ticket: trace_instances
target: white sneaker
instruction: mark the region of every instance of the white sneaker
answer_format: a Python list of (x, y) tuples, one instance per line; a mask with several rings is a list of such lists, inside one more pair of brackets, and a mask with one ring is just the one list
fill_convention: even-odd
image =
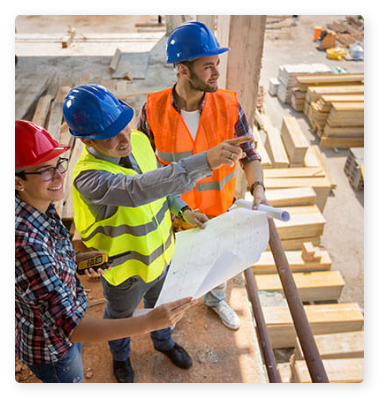
[(214, 307), (210, 307), (212, 310), (216, 312), (222, 321), (224, 325), (233, 330), (235, 330), (239, 329), (240, 325), (240, 321), (237, 315), (231, 307), (224, 301), (221, 301), (218, 306)]

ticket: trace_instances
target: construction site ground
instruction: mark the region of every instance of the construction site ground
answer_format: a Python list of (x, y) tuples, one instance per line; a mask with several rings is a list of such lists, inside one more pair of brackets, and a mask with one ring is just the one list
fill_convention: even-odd
[[(235, 332), (224, 327), (216, 315), (204, 305), (202, 300), (175, 326), (174, 339), (188, 350), (194, 362), (193, 368), (188, 371), (181, 370), (172, 365), (167, 358), (153, 349), (149, 336), (133, 337), (131, 360), (135, 373), (135, 381), (139, 383), (262, 383), (267, 381), (256, 336), (252, 314), (242, 274), (228, 282), (227, 296), (230, 303), (241, 319), (241, 328)], [(353, 191), (343, 170), (348, 150), (320, 149), (338, 186), (328, 198), (323, 214), (326, 220), (322, 243), (332, 257), (333, 269), (340, 270), (345, 282), (340, 302), (357, 302), (364, 310), (364, 191)], [(266, 31), (260, 84), (264, 89), (264, 111), (270, 118), (275, 127), (280, 128), (283, 116), (291, 115), (296, 117), (307, 139), (313, 144), (319, 143), (304, 114), (295, 112), (293, 108), (268, 94), (269, 79), (277, 76), (279, 66), (284, 64), (323, 63), (332, 66), (346, 67), (351, 73), (364, 71), (364, 62), (346, 62), (327, 59), (325, 53), (318, 50), (313, 39), (313, 27), (338, 20), (341, 16), (300, 16), (293, 25), (283, 30)], [(100, 43), (97, 50), (86, 44), (75, 43), (66, 50), (43, 41), (38, 44), (16, 44), (17, 64), (15, 68), (16, 78), (16, 97), (24, 88), (25, 98), (39, 91), (42, 82), (55, 73), (62, 79), (69, 77), (80, 78), (85, 72), (91, 77), (111, 79), (108, 67), (117, 46), (123, 51), (129, 52), (139, 43)], [(157, 16), (20, 16), (15, 20), (18, 34), (65, 34), (70, 23), (79, 35), (97, 33), (102, 35), (107, 33), (122, 34), (139, 33), (135, 23), (156, 20)], [(145, 52), (151, 50), (152, 56), (146, 79), (132, 84), (132, 93), (137, 95), (128, 100), (135, 108), (137, 114), (145, 99), (145, 94), (171, 86), (176, 79), (173, 69), (164, 65), (165, 39), (162, 29), (147, 30), (148, 38), (139, 44)], [(112, 360), (107, 343), (84, 344), (83, 355), (86, 383), (114, 383)], [(103, 298), (100, 282), (81, 279), (93, 302)], [(16, 376), (17, 380), (24, 383), (34, 383), (39, 381), (24, 367)], [(102, 317), (105, 304), (98, 304), (88, 310), (88, 316)], [(16, 367), (21, 365), (16, 360)]]

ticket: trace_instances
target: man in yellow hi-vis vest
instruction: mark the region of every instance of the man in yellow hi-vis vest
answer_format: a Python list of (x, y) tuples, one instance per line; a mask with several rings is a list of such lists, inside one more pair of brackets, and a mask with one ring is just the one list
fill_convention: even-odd
[[(73, 185), (74, 220), (77, 229), (85, 245), (103, 252), (114, 258), (111, 269), (102, 276), (103, 291), (107, 301), (104, 318), (126, 318), (132, 316), (143, 297), (145, 309), (154, 307), (164, 282), (174, 249), (174, 237), (172, 229), (170, 212), (183, 217), (189, 223), (204, 227), (205, 215), (193, 211), (183, 212), (184, 205), (178, 193), (190, 191), (199, 179), (212, 175), (212, 171), (224, 164), (233, 165), (235, 160), (229, 158), (229, 152), (237, 159), (244, 156), (239, 144), (250, 141), (250, 137), (226, 141), (207, 151), (160, 169), (148, 138), (142, 132), (131, 130), (128, 126), (133, 116), (133, 109), (102, 86), (89, 84), (72, 89), (66, 97), (63, 107), (63, 113), (71, 134), (81, 139), (85, 146), (81, 155), (74, 168)], [(187, 352), (171, 338), (171, 328), (151, 332), (154, 348), (161, 351), (179, 368), (189, 369), (193, 362)], [(130, 337), (108, 342), (113, 356), (114, 373), (118, 382), (133, 382), (134, 376), (129, 357), (130, 351)]]

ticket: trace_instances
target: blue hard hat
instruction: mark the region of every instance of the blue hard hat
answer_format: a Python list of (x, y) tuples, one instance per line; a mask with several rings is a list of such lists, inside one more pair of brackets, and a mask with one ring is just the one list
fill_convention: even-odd
[(93, 139), (94, 140), (103, 140), (111, 138), (115, 136), (127, 126), (134, 116), (134, 112), (132, 107), (115, 97), (111, 92), (101, 85), (93, 84), (89, 84), (76, 87), (70, 90), (65, 98), (63, 108), (63, 115), (69, 127), (70, 134), (76, 137)]
[(167, 63), (173, 63), (200, 57), (216, 55), (229, 51), (230, 48), (225, 47), (221, 47), (211, 30), (204, 24), (200, 22), (186, 22), (174, 29), (170, 35), (167, 44)]

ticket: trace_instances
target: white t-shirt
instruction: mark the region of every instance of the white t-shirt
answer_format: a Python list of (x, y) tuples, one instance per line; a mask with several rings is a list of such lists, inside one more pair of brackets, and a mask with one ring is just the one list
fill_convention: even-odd
[(199, 110), (193, 111), (186, 111), (182, 109), (181, 114), (192, 137), (195, 141), (196, 134), (198, 129), (200, 117), (200, 112)]

